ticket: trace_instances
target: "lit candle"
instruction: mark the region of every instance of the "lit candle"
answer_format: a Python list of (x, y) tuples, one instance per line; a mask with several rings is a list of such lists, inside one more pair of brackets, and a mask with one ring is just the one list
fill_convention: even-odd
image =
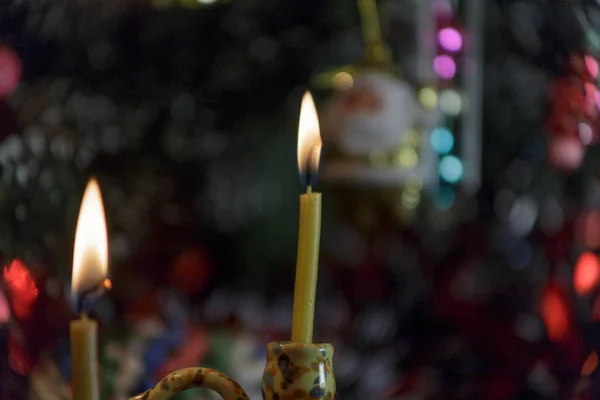
[(319, 123), (316, 108), (311, 94), (307, 91), (302, 100), (298, 136), (298, 164), (301, 175), (306, 184), (306, 193), (300, 196), (300, 215), (295, 287), (292, 332), (292, 341), (299, 343), (311, 343), (313, 334), (315, 299), (317, 282), (321, 220), (321, 194), (312, 192), (312, 185), (318, 169), (322, 143), (319, 130)]
[(105, 284), (108, 265), (108, 247), (107, 230), (104, 211), (100, 189), (97, 181), (92, 179), (88, 184), (83, 197), (77, 224), (74, 248), (71, 292), (78, 298), (78, 310), (81, 314), (80, 319), (72, 321), (70, 325), (70, 335), (73, 400), (99, 400), (100, 394), (97, 361), (97, 323), (87, 317), (83, 308), (83, 297)]

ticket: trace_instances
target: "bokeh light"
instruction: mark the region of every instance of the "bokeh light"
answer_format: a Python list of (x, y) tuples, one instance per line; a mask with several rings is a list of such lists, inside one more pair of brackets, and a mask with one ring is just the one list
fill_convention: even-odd
[(570, 313), (564, 294), (556, 287), (554, 285), (547, 287), (542, 297), (541, 312), (547, 334), (550, 340), (555, 341), (560, 341), (566, 339), (570, 328)]
[(578, 233), (580, 237), (580, 241), (589, 249), (596, 249), (600, 247), (600, 211), (596, 210), (582, 215), (578, 222)]
[(453, 183), (459, 182), (463, 175), (464, 169), (462, 162), (456, 156), (449, 155), (442, 158), (439, 165), (439, 172), (442, 178), (448, 182)]
[(33, 306), (38, 296), (38, 288), (25, 263), (21, 260), (15, 259), (3, 269), (3, 276), (7, 286), (11, 299), (13, 312), (19, 319), (27, 319), (31, 314)]
[(438, 41), (441, 46), (446, 50), (452, 52), (457, 52), (461, 50), (463, 45), (463, 39), (461, 34), (456, 29), (448, 27), (448, 28), (441, 29), (438, 33)]
[(407, 146), (400, 149), (394, 160), (399, 166), (406, 168), (414, 168), (418, 163), (418, 155), (416, 151), (413, 147)]
[(439, 104), (441, 109), (444, 113), (448, 115), (455, 116), (459, 114), (462, 110), (462, 99), (460, 94), (455, 90), (445, 90), (440, 93), (439, 100)]
[(455, 202), (455, 191), (451, 187), (445, 186), (441, 186), (438, 191), (435, 198), (435, 203), (438, 209), (445, 211), (450, 210), (454, 206)]
[(600, 260), (593, 252), (584, 252), (579, 258), (575, 267), (573, 279), (574, 288), (578, 294), (583, 295), (591, 293), (598, 285), (600, 281)]
[(332, 81), (333, 85), (337, 90), (341, 90), (343, 91), (348, 90), (352, 88), (354, 84), (354, 80), (353, 78), (349, 73), (345, 72), (339, 72), (333, 77)]
[(444, 79), (449, 80), (455, 77), (456, 71), (456, 64), (454, 60), (450, 56), (444, 55), (440, 55), (435, 57), (433, 64), (434, 70), (438, 76)]
[(587, 54), (584, 58), (586, 67), (592, 78), (596, 79), (598, 75), (599, 68), (598, 63), (595, 58)]
[(432, 147), (434, 151), (440, 154), (445, 154), (449, 153), (452, 149), (454, 145), (454, 138), (452, 133), (446, 128), (439, 127), (433, 130), (430, 137), (430, 142)]
[(592, 127), (588, 124), (584, 122), (580, 123), (578, 127), (578, 131), (581, 141), (583, 145), (587, 146), (593, 143), (594, 141), (594, 133)]
[(423, 87), (419, 92), (418, 98), (422, 105), (427, 109), (432, 109), (437, 106), (438, 98), (435, 88), (429, 87)]
[(584, 363), (581, 370), (581, 375), (584, 376), (588, 376), (592, 374), (596, 371), (598, 364), (598, 356), (597, 354), (594, 350), (587, 358)]
[(585, 155), (585, 149), (581, 141), (582, 140), (575, 137), (555, 137), (550, 139), (549, 152), (550, 162), (555, 168), (568, 171), (578, 168), (581, 164)]
[(0, 290), (0, 326), (4, 325), (10, 318), (10, 307), (8, 303), (8, 301), (4, 293)]

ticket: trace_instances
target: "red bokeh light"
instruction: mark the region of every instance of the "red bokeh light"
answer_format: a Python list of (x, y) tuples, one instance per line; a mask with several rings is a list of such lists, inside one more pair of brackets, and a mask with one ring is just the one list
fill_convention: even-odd
[(578, 218), (577, 225), (577, 230), (578, 242), (591, 250), (600, 248), (600, 211), (595, 210), (588, 213), (584, 213)]
[(588, 294), (595, 289), (600, 281), (600, 259), (593, 252), (584, 252), (579, 258), (576, 264), (574, 272), (573, 281), (574, 287), (577, 293), (581, 295)]
[(5, 295), (1, 290), (0, 292), (0, 325), (5, 324), (10, 318), (11, 313), (9, 305)]
[(581, 375), (584, 376), (588, 376), (595, 372), (596, 369), (598, 365), (598, 356), (597, 354), (594, 350), (587, 358), (582, 367), (581, 371)]
[(35, 360), (28, 354), (23, 346), (19, 344), (15, 338), (11, 335), (8, 342), (8, 362), (12, 370), (21, 375), (26, 375), (31, 372), (35, 364)]
[(561, 341), (567, 339), (570, 329), (570, 311), (565, 296), (557, 287), (550, 285), (544, 292), (542, 296), (541, 309), (541, 314), (549, 339), (553, 341)]
[(36, 283), (24, 262), (18, 259), (15, 259), (3, 269), (3, 275), (10, 297), (11, 303), (15, 316), (21, 319), (25, 319), (29, 317), (39, 292)]
[(585, 149), (579, 138), (570, 136), (556, 136), (549, 139), (549, 152), (550, 162), (552, 166), (560, 170), (571, 171), (577, 169), (581, 164), (585, 155)]
[(12, 94), (20, 83), (22, 67), (21, 62), (17, 54), (11, 49), (5, 46), (0, 46), (0, 99), (4, 98)]

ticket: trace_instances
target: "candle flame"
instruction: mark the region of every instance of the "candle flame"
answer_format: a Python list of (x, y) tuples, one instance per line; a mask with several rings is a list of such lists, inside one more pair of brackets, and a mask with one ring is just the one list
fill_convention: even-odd
[(315, 172), (318, 170), (322, 144), (322, 140), (320, 134), (319, 121), (317, 111), (311, 94), (308, 90), (304, 95), (302, 100), (298, 134), (298, 164), (301, 174)]
[(71, 288), (72, 292), (80, 294), (97, 286), (106, 280), (108, 265), (108, 246), (107, 229), (104, 208), (99, 184), (95, 179), (91, 179), (86, 188), (82, 201), (77, 224), (74, 247), (72, 278)]

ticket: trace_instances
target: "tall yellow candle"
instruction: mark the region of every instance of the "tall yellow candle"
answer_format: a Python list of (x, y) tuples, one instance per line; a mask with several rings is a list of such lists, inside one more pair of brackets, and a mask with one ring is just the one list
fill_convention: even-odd
[(80, 319), (72, 321), (70, 325), (70, 342), (71, 352), (72, 380), (73, 400), (96, 400), (100, 398), (100, 391), (98, 379), (97, 354), (97, 323), (89, 319), (83, 313)]
[(300, 215), (295, 287), (292, 332), (292, 341), (299, 343), (311, 343), (313, 337), (314, 315), (318, 270), (320, 233), (321, 227), (321, 194), (312, 192), (311, 184), (318, 168), (322, 144), (319, 129), (318, 115), (311, 95), (308, 91), (303, 97), (301, 109), (298, 137), (298, 162), (300, 173), (305, 177), (307, 185), (307, 193), (300, 196)]
[[(88, 293), (104, 283), (107, 274), (108, 262), (108, 244), (106, 222), (100, 189), (97, 181), (92, 179), (88, 184), (84, 194), (80, 210), (75, 238), (71, 290), (80, 299)], [(82, 313), (80, 319), (70, 322), (70, 338), (73, 400), (98, 400), (100, 396), (100, 391), (97, 360), (97, 338), (98, 332), (97, 323), (86, 316), (83, 310), (78, 310)]]

